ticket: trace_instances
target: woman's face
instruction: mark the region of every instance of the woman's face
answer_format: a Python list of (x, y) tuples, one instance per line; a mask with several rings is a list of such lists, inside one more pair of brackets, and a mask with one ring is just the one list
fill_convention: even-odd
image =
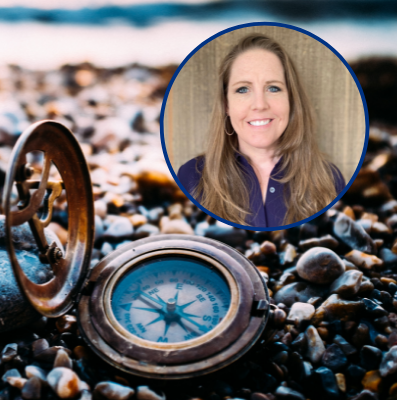
[(234, 129), (238, 136), (239, 150), (245, 154), (255, 149), (275, 150), (278, 140), (285, 130), (288, 124), (290, 109), (288, 91), (286, 86), (284, 69), (279, 58), (273, 53), (260, 49), (251, 49), (238, 56), (232, 65), (227, 90), (227, 105), (226, 110)]

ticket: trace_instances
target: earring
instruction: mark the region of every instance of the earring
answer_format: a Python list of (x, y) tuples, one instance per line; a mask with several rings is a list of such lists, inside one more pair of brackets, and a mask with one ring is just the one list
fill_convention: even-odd
[(234, 130), (230, 133), (227, 132), (226, 125), (226, 120), (228, 116), (228, 114), (226, 114), (224, 121), (224, 129), (225, 133), (229, 136), (232, 136), (235, 132)]

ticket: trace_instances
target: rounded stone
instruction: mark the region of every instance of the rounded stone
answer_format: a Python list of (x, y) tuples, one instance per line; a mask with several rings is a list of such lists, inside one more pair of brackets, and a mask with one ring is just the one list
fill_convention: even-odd
[(290, 308), (294, 303), (299, 302), (306, 303), (311, 298), (320, 297), (324, 298), (329, 293), (329, 289), (325, 287), (304, 282), (295, 282), (284, 286), (274, 294), (274, 299), (276, 303), (283, 303)]
[(40, 400), (41, 398), (41, 381), (39, 378), (35, 377), (31, 377), (26, 383), (22, 389), (21, 392), (22, 397), (27, 400)]
[(361, 271), (355, 270), (348, 270), (336, 279), (331, 285), (330, 289), (332, 293), (336, 293), (344, 297), (350, 297), (356, 294), (360, 288), (362, 280), (363, 274)]
[[(39, 313), (35, 311), (21, 291), (16, 281), (3, 238), (5, 234), (4, 227), (5, 217), (0, 214), (0, 322), (0, 333), (15, 329), (20, 328), (28, 324), (41, 317)], [(49, 264), (42, 264), (38, 257), (39, 252), (37, 246), (30, 229), (28, 223), (12, 228), (12, 239), (17, 260), (27, 276), (33, 282), (39, 284), (45, 283), (52, 278), (53, 273)], [(62, 250), (63, 246), (54, 232), (46, 228), (45, 233), (46, 239), (48, 243), (56, 242), (57, 246)]]
[(94, 390), (94, 396), (99, 394), (104, 397), (111, 400), (127, 400), (132, 398), (134, 394), (134, 390), (132, 388), (118, 384), (113, 382), (105, 381), (106, 382), (101, 382), (97, 384)]
[(321, 247), (314, 247), (304, 253), (300, 258), (297, 263), (296, 269), (300, 277), (310, 282), (318, 284), (328, 284), (332, 282), (345, 272), (345, 267), (343, 262), (336, 253), (329, 249)]
[(71, 369), (60, 367), (54, 369), (49, 373), (47, 377), (47, 381), (49, 385), (60, 398), (65, 399), (70, 399), (76, 397), (80, 390), (80, 378)]
[(330, 369), (334, 372), (337, 372), (347, 365), (347, 359), (341, 348), (336, 344), (332, 344), (327, 348), (322, 356), (321, 360), (321, 364), (326, 367)]
[(152, 390), (147, 386), (138, 386), (137, 388), (137, 392), (136, 396), (137, 400), (166, 400), (166, 398), (164, 394), (163, 393), (159, 394), (158, 394)]
[(385, 377), (396, 372), (397, 370), (397, 346), (398, 345), (394, 346), (384, 355), (379, 368), (379, 371), (382, 376)]

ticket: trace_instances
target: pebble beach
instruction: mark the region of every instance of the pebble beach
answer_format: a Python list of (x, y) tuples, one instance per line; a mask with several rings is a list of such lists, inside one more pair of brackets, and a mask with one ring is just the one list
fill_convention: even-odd
[[(393, 117), (390, 90), (395, 81), (396, 68), (393, 59), (377, 58), (356, 62), (352, 66), (368, 98), (374, 99), (369, 109), (371, 119), (368, 149), (362, 168), (349, 190), (333, 208), (316, 219), (294, 228), (272, 232), (259, 232), (231, 227), (213, 219), (187, 200), (173, 179), (164, 160), (159, 135), (160, 112), (163, 96), (177, 66), (152, 67), (136, 64), (115, 68), (101, 68), (89, 63), (67, 64), (58, 69), (44, 71), (30, 70), (16, 65), (0, 67), (0, 185), (4, 186), (4, 178), (12, 148), (21, 132), (34, 122), (44, 119), (57, 120), (73, 131), (80, 144), (89, 166), (93, 186), (95, 213), (95, 239), (91, 262), (92, 267), (113, 250), (136, 239), (163, 234), (188, 234), (213, 238), (234, 247), (254, 263), (267, 283), (271, 304), (268, 324), (260, 339), (247, 354), (231, 365), (213, 374), (176, 383), (132, 377), (110, 367), (97, 358), (79, 332), (75, 308), (56, 320), (38, 316), (18, 293), (12, 290), (11, 269), (2, 261), (1, 268), (7, 283), (0, 286), (0, 400), (36, 399), (185, 400), (318, 400), (322, 399), (355, 400), (395, 400), (397, 390), (397, 278), (396, 123)], [(64, 195), (56, 203), (49, 229), (65, 247), (68, 227), (68, 205)], [(32, 280), (45, 283), (52, 275), (38, 262), (32, 266)], [(15, 232), (15, 247), (21, 252), (34, 251), (29, 239), (21, 232)], [(34, 154), (30, 160), (38, 180), (42, 168), (40, 155)], [(0, 257), (6, 258), (4, 243), (0, 240)], [(58, 178), (54, 167), (51, 177)]]

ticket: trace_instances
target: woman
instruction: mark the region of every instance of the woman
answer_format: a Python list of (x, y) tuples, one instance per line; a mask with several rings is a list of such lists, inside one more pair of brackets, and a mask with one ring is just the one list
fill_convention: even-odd
[(182, 184), (205, 208), (224, 219), (240, 224), (261, 227), (280, 226), (296, 222), (313, 215), (329, 204), (346, 185), (339, 170), (327, 161), (317, 147), (314, 135), (314, 121), (312, 110), (293, 63), (278, 43), (263, 35), (250, 35), (241, 40), (224, 59), (220, 68), (218, 94), (213, 110), (206, 154), (186, 162), (178, 171), (178, 177)]

